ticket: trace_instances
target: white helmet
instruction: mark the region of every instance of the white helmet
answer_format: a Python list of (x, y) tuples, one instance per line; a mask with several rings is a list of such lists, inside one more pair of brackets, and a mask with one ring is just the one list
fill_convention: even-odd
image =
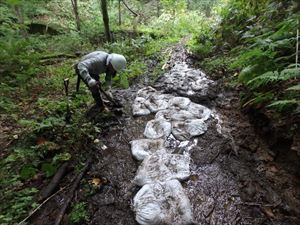
[(126, 64), (126, 60), (124, 56), (119, 54), (118, 54), (113, 53), (109, 55), (108, 61), (107, 65), (110, 62), (111, 63), (113, 68), (114, 68), (114, 70), (118, 72), (123, 70), (124, 68), (125, 70)]

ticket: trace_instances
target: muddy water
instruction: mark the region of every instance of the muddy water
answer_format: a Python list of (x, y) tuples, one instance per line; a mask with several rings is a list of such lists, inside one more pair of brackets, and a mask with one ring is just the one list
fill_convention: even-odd
[[(201, 78), (204, 83), (202, 90), (197, 90), (183, 85), (179, 88), (173, 85), (178, 77), (181, 85), (188, 81), (197, 82), (189, 77), (185, 80), (179, 77), (183, 70), (188, 70), (190, 75), (197, 71), (188, 64), (181, 63), (188, 60), (187, 55), (182, 47), (177, 47), (174, 52), (170, 61), (171, 72), (158, 79), (154, 86), (158, 90), (172, 95), (189, 97), (193, 102), (205, 105), (214, 112), (214, 116), (207, 121), (208, 129), (203, 135), (191, 139), (183, 144), (170, 140), (169, 144), (178, 154), (188, 150), (191, 156), (191, 175), (188, 180), (181, 182), (191, 203), (195, 224), (222, 224), (232, 225), (237, 224), (272, 224), (281, 225), (300, 224), (300, 182), (297, 170), (299, 163), (299, 157), (293, 152), (295, 163), (286, 167), (283, 162), (290, 149), (285, 146), (277, 145), (276, 150), (281, 153), (275, 157), (271, 152), (275, 147), (269, 148), (265, 141), (257, 135), (248, 118), (239, 111), (238, 94), (233, 90), (225, 88), (222, 81), (212, 81), (201, 71)], [(124, 114), (116, 120), (108, 121), (102, 121), (105, 130), (99, 138), (104, 142), (95, 146), (93, 165), (83, 181), (80, 189), (76, 195), (74, 201), (87, 201), (90, 220), (84, 224), (113, 225), (133, 225), (137, 224), (131, 201), (140, 188), (132, 183), (140, 163), (132, 158), (129, 141), (144, 138), (143, 133), (147, 122), (154, 118), (154, 115), (138, 117), (133, 117), (131, 106), (136, 96), (137, 91), (146, 85), (138, 84), (127, 90), (118, 90), (113, 93), (124, 104)], [(89, 181), (94, 178), (105, 180), (98, 188), (91, 188)], [(54, 209), (43, 215), (44, 221), (35, 224), (50, 224), (48, 219), (56, 213)], [(59, 208), (63, 202), (63, 197), (59, 195), (56, 199)], [(68, 218), (64, 218), (67, 225)]]

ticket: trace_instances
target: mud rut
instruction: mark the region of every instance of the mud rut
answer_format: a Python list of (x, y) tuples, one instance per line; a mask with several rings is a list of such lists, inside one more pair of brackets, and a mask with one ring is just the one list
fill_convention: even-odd
[[(225, 88), (222, 80), (217, 81), (205, 80), (202, 89), (192, 94), (188, 94), (186, 90), (166, 85), (166, 77), (162, 76), (155, 83), (153, 88), (177, 96), (189, 97), (194, 102), (206, 106), (212, 110), (214, 115), (207, 121), (208, 129), (204, 134), (198, 137), (191, 138), (185, 147), (190, 147), (191, 162), (190, 164), (191, 176), (181, 183), (190, 201), (195, 224), (284, 224), (300, 224), (299, 175), (296, 169), (290, 170), (275, 160), (268, 152), (269, 150), (264, 141), (255, 135), (253, 126), (249, 124), (247, 117), (240, 113), (238, 106), (238, 98), (236, 92)], [(81, 184), (80, 190), (76, 193), (75, 200), (88, 201), (88, 209), (91, 216), (90, 221), (86, 224), (113, 225), (131, 225), (138, 224), (135, 220), (135, 214), (133, 210), (133, 198), (140, 188), (132, 182), (141, 163), (133, 159), (129, 142), (136, 139), (144, 138), (143, 133), (147, 122), (154, 118), (154, 114), (137, 117), (132, 117), (132, 104), (138, 91), (146, 85), (142, 81), (127, 90), (117, 90), (113, 93), (123, 103), (125, 114), (116, 121), (104, 121), (105, 131), (99, 139), (105, 141), (94, 148), (95, 158), (90, 170)], [(63, 203), (63, 196), (58, 196), (54, 199), (57, 209), (45, 210), (35, 220), (34, 224), (50, 224), (57, 210)], [(191, 67), (186, 51), (180, 45), (174, 48), (169, 64), (170, 68), (185, 61)], [(99, 178), (106, 181), (97, 189), (92, 191), (88, 182), (93, 178)], [(180, 80), (180, 71), (172, 71), (177, 73)], [(180, 152), (180, 146), (174, 145)]]

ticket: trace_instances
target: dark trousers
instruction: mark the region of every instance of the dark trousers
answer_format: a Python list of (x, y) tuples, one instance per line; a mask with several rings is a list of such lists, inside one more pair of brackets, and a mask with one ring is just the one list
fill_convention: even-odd
[[(76, 64), (74, 67), (77, 77), (77, 84), (76, 89), (77, 93), (79, 91), (80, 81), (82, 79), (91, 92), (94, 99), (98, 107), (103, 107), (103, 100), (102, 100), (100, 92), (98, 88), (92, 89), (88, 86), (87, 82), (85, 82), (80, 75), (79, 71)], [(90, 74), (91, 77), (97, 81), (99, 81), (99, 74), (95, 75), (96, 74)]]

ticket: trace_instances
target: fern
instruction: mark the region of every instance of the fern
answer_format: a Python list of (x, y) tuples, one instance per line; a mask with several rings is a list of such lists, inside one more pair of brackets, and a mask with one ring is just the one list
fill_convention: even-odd
[(296, 85), (295, 85), (286, 89), (288, 91), (300, 91), (300, 84)]
[(257, 71), (259, 70), (259, 65), (255, 64), (256, 65), (251, 65), (244, 68), (240, 73), (238, 77), (238, 81), (241, 83), (246, 84), (251, 80), (257, 75)]
[(299, 78), (300, 76), (300, 68), (294, 68), (290, 69), (286, 69), (281, 72), (281, 79), (284, 80), (288, 80), (294, 78)]
[(293, 78), (297, 78), (300, 77), (300, 69), (298, 68), (295, 68), (291, 69), (286, 69), (282, 71), (281, 71), (280, 75), (277, 71), (269, 71), (259, 76), (258, 76), (251, 80), (247, 82), (247, 86), (252, 89), (256, 89), (261, 87), (281, 81), (285, 81)]
[(256, 89), (262, 86), (265, 86), (269, 84), (274, 83), (280, 80), (280, 77), (278, 72), (276, 71), (269, 71), (261, 75), (256, 77), (248, 82), (247, 81), (247, 86), (251, 88), (252, 89)]
[(299, 112), (300, 106), (300, 101), (295, 99), (291, 99), (293, 100), (281, 100), (275, 101), (267, 106), (269, 108), (273, 108), (278, 111), (281, 112), (294, 109), (296, 108), (296, 112)]
[(255, 96), (256, 97), (249, 100), (242, 105), (242, 107), (245, 107), (251, 105), (256, 105), (261, 103), (268, 102), (273, 99), (274, 99), (274, 93), (270, 92), (266, 92), (268, 93), (254, 93)]

